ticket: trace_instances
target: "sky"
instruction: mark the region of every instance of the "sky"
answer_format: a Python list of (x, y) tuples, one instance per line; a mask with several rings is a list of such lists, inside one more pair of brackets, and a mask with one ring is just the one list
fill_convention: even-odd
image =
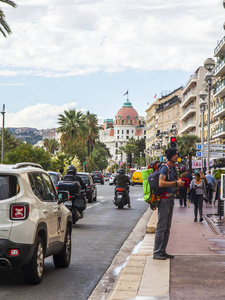
[[(146, 116), (146, 110), (155, 99), (154, 96), (161, 97), (162, 93), (170, 92), (186, 84), (190, 77), (199, 66), (203, 65), (206, 58), (212, 57), (217, 44), (224, 36), (223, 24), (225, 20), (225, 11), (222, 0), (95, 0), (14, 0), (17, 5), (17, 9), (0, 2), (0, 6), (5, 13), (6, 19), (13, 33), (6, 38), (0, 34), (0, 112), (5, 104), (5, 127), (33, 127), (39, 129), (58, 127), (58, 115), (63, 114), (65, 110), (74, 109), (96, 114), (100, 120), (107, 119), (114, 119), (116, 114), (128, 97), (124, 95), (128, 89), (129, 100), (140, 116)], [(0, 124), (2, 124), (2, 115), (0, 115)]]

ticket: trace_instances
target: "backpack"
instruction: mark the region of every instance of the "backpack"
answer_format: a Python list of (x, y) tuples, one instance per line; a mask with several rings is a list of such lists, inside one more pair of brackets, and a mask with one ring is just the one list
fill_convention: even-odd
[(150, 169), (142, 170), (143, 187), (143, 191), (144, 199), (145, 203), (146, 201), (148, 204), (151, 199), (151, 193), (149, 184), (148, 180), (148, 176), (152, 173), (153, 173), (153, 169), (151, 167)]
[[(150, 189), (150, 198), (148, 202), (149, 203), (152, 210), (154, 210), (157, 208), (160, 201), (160, 195), (165, 192), (166, 192), (167, 188), (160, 188), (159, 185), (159, 177), (162, 166), (159, 169), (152, 173), (148, 176), (148, 180)], [(170, 180), (169, 171), (169, 166), (168, 164), (164, 164), (167, 166), (168, 170), (168, 172), (166, 178), (168, 180)], [(174, 167), (175, 173), (176, 178), (177, 176), (177, 172), (175, 168)]]

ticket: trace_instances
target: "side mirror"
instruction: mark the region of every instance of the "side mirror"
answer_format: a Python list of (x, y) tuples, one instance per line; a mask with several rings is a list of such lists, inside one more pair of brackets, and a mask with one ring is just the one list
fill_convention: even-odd
[(69, 193), (70, 192), (66, 191), (61, 190), (63, 191), (58, 191), (58, 202), (61, 203), (65, 202), (69, 200)]

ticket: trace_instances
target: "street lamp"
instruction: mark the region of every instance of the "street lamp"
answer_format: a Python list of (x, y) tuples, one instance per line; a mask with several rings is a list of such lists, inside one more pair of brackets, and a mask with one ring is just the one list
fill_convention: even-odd
[(3, 104), (3, 109), (1, 113), (3, 117), (2, 124), (2, 150), (1, 157), (1, 161), (3, 164), (4, 156), (4, 116), (6, 112), (5, 111), (5, 104)]
[(205, 59), (204, 66), (207, 71), (205, 76), (205, 80), (207, 84), (208, 88), (208, 126), (207, 131), (208, 129), (207, 136), (207, 174), (209, 170), (209, 166), (210, 148), (210, 111), (211, 101), (210, 96), (211, 98), (211, 93), (212, 81), (214, 76), (212, 72), (215, 66), (215, 61), (211, 58)]
[(134, 153), (132, 153), (132, 170), (134, 167)]
[[(207, 103), (205, 99), (206, 99), (208, 94), (207, 93), (204, 89), (203, 91), (200, 91), (199, 95), (202, 100), (199, 105), (200, 105), (200, 109), (202, 116), (202, 127), (201, 125), (202, 129), (201, 141), (202, 147), (202, 153), (204, 149), (203, 147), (204, 141), (204, 114), (206, 107)], [(203, 156), (201, 156), (201, 171), (203, 171)]]
[(142, 166), (142, 152), (140, 152), (140, 170)]

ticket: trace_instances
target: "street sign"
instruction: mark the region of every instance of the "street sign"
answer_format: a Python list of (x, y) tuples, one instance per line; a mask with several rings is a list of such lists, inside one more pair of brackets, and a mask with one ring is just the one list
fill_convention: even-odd
[[(210, 152), (210, 157), (214, 157), (221, 158), (225, 157), (225, 153), (219, 152)], [(196, 154), (197, 157), (207, 157), (207, 151), (197, 151)]]
[[(210, 150), (225, 151), (225, 145), (219, 144), (210, 144)], [(207, 144), (196, 144), (196, 149), (199, 150), (207, 150)]]

